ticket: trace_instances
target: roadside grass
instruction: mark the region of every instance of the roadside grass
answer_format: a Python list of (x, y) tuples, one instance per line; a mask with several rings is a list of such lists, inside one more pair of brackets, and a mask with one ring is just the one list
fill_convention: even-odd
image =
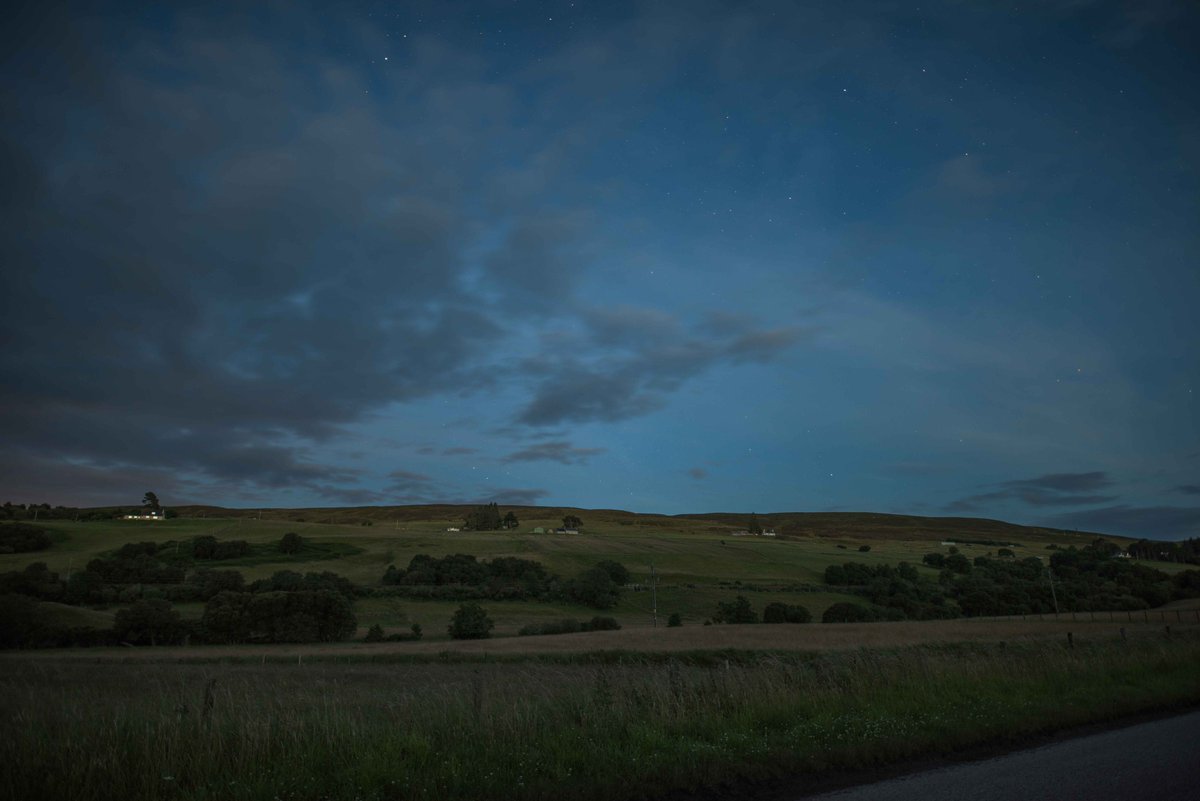
[(1149, 635), (1080, 640), (1072, 650), (1055, 641), (947, 644), (788, 655), (746, 652), (732, 661), (628, 657), (617, 661), (411, 664), (125, 664), (9, 659), (0, 677), (0, 707), (9, 731), (0, 743), (0, 797), (33, 799), (581, 799), (645, 798), (726, 786), (731, 782), (798, 781), (832, 770), (862, 769), (900, 759), (968, 747), (1200, 700), (1200, 638), (1195, 631)]

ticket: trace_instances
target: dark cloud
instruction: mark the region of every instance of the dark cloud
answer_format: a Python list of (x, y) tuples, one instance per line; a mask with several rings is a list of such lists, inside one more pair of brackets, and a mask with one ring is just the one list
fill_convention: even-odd
[(442, 455), (450, 456), (459, 455), (469, 455), (478, 453), (478, 449), (469, 447), (452, 447), (442, 450)]
[(541, 489), (519, 488), (506, 488), (495, 490), (474, 502), (483, 503), (493, 503), (508, 505), (535, 505), (543, 498), (549, 495), (548, 491)]
[[(463, 249), (474, 235), (458, 170), (443, 169), (463, 149), (462, 130), (486, 142), (494, 131), (504, 99), (462, 66), (423, 91), (420, 60), (395, 80), (409, 88), (410, 114), (428, 123), (422, 130), (394, 123), (371, 101), (366, 80), (299, 41), (284, 45), (233, 32), (214, 37), (198, 22), (130, 38), (140, 44), (123, 52), (108, 51), (103, 24), (82, 18), (28, 21), (21, 70), (38, 79), (5, 86), (11, 114), (0, 142), (0, 207), (13, 211), (0, 238), (5, 267), (0, 277), (4, 436), (16, 459), (51, 453), (64, 464), (119, 465), (165, 477), (177, 471), (269, 489), (322, 487), (358, 479), (356, 473), (314, 465), (309, 447), (384, 405), (487, 384), (486, 366), (502, 336), (488, 309), (465, 285)], [(518, 209), (494, 273), (501, 286), (550, 284), (576, 230), (562, 218), (522, 217)], [(294, 47), (305, 52), (306, 72), (293, 70)]]
[(1179, 485), (1173, 488), (1173, 491), (1180, 493), (1191, 495), (1200, 495), (1200, 485), (1194, 484), (1187, 484), (1185, 485)]
[(517, 417), (519, 423), (536, 426), (599, 421), (610, 422), (636, 417), (663, 407), (669, 395), (688, 381), (720, 366), (771, 362), (792, 347), (815, 336), (816, 328), (795, 326), (753, 330), (739, 325), (713, 326), (710, 320), (689, 332), (671, 317), (652, 311), (624, 308), (611, 312), (587, 314), (584, 319), (587, 341), (614, 349), (590, 359), (580, 356), (578, 344), (565, 353), (553, 350), (522, 365), (527, 371), (540, 377), (534, 387), (533, 398)]
[(604, 453), (606, 449), (602, 448), (581, 448), (572, 446), (568, 441), (554, 441), (537, 444), (512, 453), (503, 459), (507, 462), (536, 461), (553, 461), (566, 465), (574, 465), (585, 464), (591, 457)]
[(708, 471), (704, 468), (700, 467), (693, 467), (686, 471), (689, 476), (694, 479), (699, 480), (705, 479), (708, 475)]
[(1200, 536), (1200, 507), (1175, 507), (1171, 506), (1139, 507), (1124, 505), (1114, 505), (1103, 508), (1058, 514), (1041, 520), (1043, 525), (1059, 528), (1109, 533), (1138, 538), (1177, 540)]
[(1074, 506), (1105, 503), (1115, 500), (1117, 496), (1093, 494), (1079, 494), (1111, 487), (1112, 482), (1105, 472), (1047, 474), (1035, 478), (1005, 482), (997, 485), (998, 490), (972, 495), (955, 501), (945, 506), (945, 512), (972, 512), (986, 509), (990, 505), (1014, 501), (1037, 507), (1056, 506)]

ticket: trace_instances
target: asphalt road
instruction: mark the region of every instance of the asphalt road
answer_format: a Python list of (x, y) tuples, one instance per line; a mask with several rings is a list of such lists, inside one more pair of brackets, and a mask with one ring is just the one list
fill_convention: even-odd
[(992, 801), (1019, 799), (1058, 801), (1196, 801), (1200, 798), (1200, 710), (1191, 713), (1081, 737), (976, 762), (931, 770), (820, 795), (804, 797), (804, 801)]

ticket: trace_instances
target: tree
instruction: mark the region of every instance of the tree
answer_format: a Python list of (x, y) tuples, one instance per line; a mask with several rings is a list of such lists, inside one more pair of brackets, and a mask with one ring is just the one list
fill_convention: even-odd
[(823, 613), (822, 623), (866, 622), (874, 620), (876, 616), (867, 608), (858, 604), (847, 602), (840, 602), (832, 605)]
[(117, 611), (114, 621), (113, 630), (119, 640), (136, 645), (143, 644), (155, 645), (175, 643), (182, 637), (184, 630), (179, 614), (168, 601), (156, 599), (150, 600), (138, 600), (129, 608)]
[(460, 606), (455, 613), (448, 628), (449, 635), (454, 639), (481, 639), (489, 637), (494, 624), (483, 607), (474, 603), (468, 603)]
[(384, 641), (384, 633), (382, 627), (378, 624), (374, 624), (369, 628), (363, 642), (371, 643)]
[(780, 602), (772, 602), (764, 608), (762, 619), (763, 623), (777, 624), (788, 623), (806, 623), (811, 622), (811, 613), (804, 606), (787, 604)]
[(871, 546), (866, 544), (859, 546), (858, 551), (861, 552), (868, 552), (871, 550)]
[(501, 527), (506, 530), (516, 529), (520, 526), (519, 521), (514, 512), (510, 510), (504, 516), (501, 522)]
[(596, 567), (605, 571), (609, 576), (613, 583), (619, 586), (623, 586), (629, 583), (630, 577), (629, 570), (619, 563), (611, 560), (607, 560), (597, 563)]
[(713, 616), (714, 621), (735, 624), (751, 624), (758, 623), (758, 615), (753, 610), (749, 601), (745, 596), (740, 595), (732, 602), (719, 602), (717, 613)]
[(569, 514), (564, 516), (562, 520), (563, 528), (570, 529), (580, 529), (583, 525), (583, 521), (577, 515)]
[(597, 566), (586, 571), (578, 577), (565, 583), (563, 590), (568, 599), (574, 602), (597, 609), (608, 609), (615, 605), (619, 597), (619, 588), (612, 580), (611, 576), (604, 568)]
[(142, 503), (143, 505), (152, 511), (157, 512), (161, 509), (158, 497), (154, 492), (150, 491), (145, 493)]
[(762, 530), (762, 527), (757, 518), (756, 513), (751, 513), (749, 520), (747, 530), (750, 534), (761, 534)]
[(681, 627), (683, 624), (681, 615), (676, 611), (669, 616), (667, 623), (667, 627)]
[(282, 553), (289, 554), (295, 554), (299, 552), (303, 546), (303, 538), (299, 535), (293, 532), (287, 532), (281, 539), (279, 543), (279, 549)]

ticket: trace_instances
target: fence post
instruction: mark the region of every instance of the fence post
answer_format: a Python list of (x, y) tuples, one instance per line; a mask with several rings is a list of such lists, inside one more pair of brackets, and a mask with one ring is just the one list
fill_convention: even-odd
[(1067, 642), (1069, 648), (1073, 649), (1074, 645), (1073, 640), (1073, 632), (1067, 632)]
[(1126, 629), (1125, 627), (1121, 627), (1120, 629), (1120, 633), (1122, 641), (1126, 641), (1127, 639)]

